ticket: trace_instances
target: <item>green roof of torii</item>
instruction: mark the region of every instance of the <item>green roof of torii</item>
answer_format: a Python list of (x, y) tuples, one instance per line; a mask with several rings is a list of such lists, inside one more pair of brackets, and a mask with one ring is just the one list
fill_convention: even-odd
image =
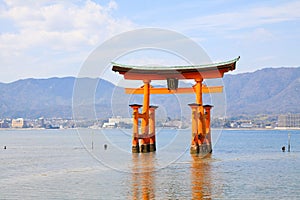
[(223, 73), (230, 71), (235, 70), (236, 63), (240, 57), (238, 57), (232, 60), (224, 62), (215, 63), (200, 65), (178, 66), (143, 66), (131, 65), (119, 64), (112, 61), (113, 68), (112, 66), (112, 71), (118, 72), (123, 75), (125, 79), (139, 80), (143, 79), (156, 80), (162, 80), (168, 78), (188, 79), (201, 78), (218, 78), (223, 77)]
[[(146, 66), (132, 65), (121, 64), (113, 62), (112, 61), (113, 69), (111, 70), (115, 71), (119, 71), (117, 72), (124, 71), (132, 70), (135, 71), (135, 70), (142, 71), (164, 71), (168, 70), (172, 71), (191, 70), (197, 69), (198, 70), (209, 68), (213, 68), (223, 66), (227, 66), (236, 63), (240, 58), (240, 56), (232, 60), (223, 62), (206, 64), (196, 65), (176, 66), (154, 66), (144, 65)], [(230, 69), (233, 70), (235, 69)]]

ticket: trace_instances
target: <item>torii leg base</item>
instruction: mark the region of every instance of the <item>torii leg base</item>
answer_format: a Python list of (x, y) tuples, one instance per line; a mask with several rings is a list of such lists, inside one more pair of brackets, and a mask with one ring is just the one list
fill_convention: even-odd
[(199, 146), (191, 146), (190, 149), (190, 154), (198, 154), (199, 152)]
[(198, 146), (191, 146), (190, 149), (190, 154), (198, 154), (205, 155), (211, 153), (212, 153), (212, 148), (210, 144), (202, 144)]
[(139, 153), (140, 151), (138, 144), (137, 146), (132, 146), (132, 153)]
[(199, 147), (199, 154), (204, 155), (211, 153), (212, 153), (212, 148), (210, 144), (201, 144)]
[(148, 153), (150, 148), (150, 145), (146, 144), (142, 144), (140, 147), (140, 152), (143, 153)]
[(155, 152), (156, 150), (156, 144), (150, 144), (149, 149), (150, 152)]

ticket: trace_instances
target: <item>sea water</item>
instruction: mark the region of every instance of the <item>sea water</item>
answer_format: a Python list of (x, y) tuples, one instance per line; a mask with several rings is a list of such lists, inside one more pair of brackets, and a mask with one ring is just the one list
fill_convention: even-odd
[[(0, 199), (204, 199), (300, 199), (300, 131), (258, 130), (213, 130), (213, 153), (205, 158), (190, 155), (189, 146), (191, 137), (190, 130), (160, 129), (157, 132), (157, 149), (155, 153), (131, 154), (131, 130), (113, 129), (108, 130), (78, 129), (80, 130), (71, 129), (67, 130), (0, 130)], [(287, 152), (288, 137), (289, 132), (291, 136), (291, 152)], [(286, 152), (281, 151), (281, 146), (286, 146)], [(107, 145), (106, 150), (103, 145)]]

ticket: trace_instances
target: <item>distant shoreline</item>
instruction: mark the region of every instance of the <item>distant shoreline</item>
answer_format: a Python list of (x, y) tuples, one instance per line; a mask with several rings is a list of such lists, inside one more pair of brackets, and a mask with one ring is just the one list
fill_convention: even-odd
[(75, 129), (73, 128), (65, 128), (53, 129), (49, 128), (51, 129), (41, 128), (0, 128), (0, 131), (11, 130), (29, 130), (27, 131), (32, 130), (62, 130), (71, 129)]
[[(243, 130), (248, 131), (253, 130), (257, 131), (264, 130), (264, 131), (269, 130), (300, 130), (300, 126), (299, 128), (280, 128), (277, 127), (273, 128), (210, 128), (213, 130), (225, 130), (238, 131)], [(106, 130), (106, 128), (100, 128), (94, 129), (96, 128), (89, 128), (80, 127), (76, 128), (65, 128), (55, 129), (37, 128), (0, 128), (0, 131), (5, 131), (14, 130), (18, 131), (19, 130), (28, 130), (26, 131), (35, 130), (66, 130), (83, 129), (98, 130), (102, 130), (102, 129)], [(175, 128), (171, 128), (167, 127), (170, 129), (174, 129)], [(189, 128), (185, 129), (187, 130), (191, 129)], [(112, 128), (115, 129), (120, 129), (118, 128)], [(156, 128), (160, 128), (162, 127), (158, 127)], [(178, 130), (182, 130), (184, 129), (180, 129)]]
[(237, 130), (258, 130), (256, 131), (263, 130), (271, 130), (269, 131), (274, 130), (300, 130), (300, 126), (299, 128), (280, 128), (277, 127), (273, 128), (212, 128), (212, 130), (234, 130), (232, 131)]

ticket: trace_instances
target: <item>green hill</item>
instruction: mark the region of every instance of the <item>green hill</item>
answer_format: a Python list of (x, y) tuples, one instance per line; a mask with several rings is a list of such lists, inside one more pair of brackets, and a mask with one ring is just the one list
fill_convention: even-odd
[[(73, 76), (63, 78), (35, 79), (29, 79), (21, 80), (10, 83), (0, 83), (0, 118), (13, 117), (35, 118), (42, 117), (52, 117), (71, 118), (73, 113), (72, 110), (73, 105), (81, 105), (77, 113), (84, 118), (92, 118), (96, 115), (99, 118), (106, 118), (115, 115), (131, 117), (131, 111), (128, 105), (129, 103), (142, 103), (142, 95), (135, 95), (133, 96), (124, 94), (124, 90), (104, 80), (85, 78), (83, 91), (78, 102), (73, 100), (73, 88), (76, 80)], [(228, 116), (268, 114), (296, 113), (300, 113), (300, 68), (267, 68), (251, 73), (247, 73), (232, 75), (225, 75), (224, 79), (224, 91), (226, 95), (226, 107)], [(158, 112), (157, 116), (163, 118), (167, 117), (176, 118), (183, 116), (189, 118), (190, 114), (190, 109), (186, 104), (194, 102), (194, 95), (153, 95), (151, 98), (151, 103), (159, 106)], [(88, 99), (84, 91), (89, 91), (92, 84), (98, 86), (93, 90), (95, 98)], [(212, 101), (209, 96), (205, 94), (204, 103)], [(185, 83), (180, 84), (191, 87), (191, 84)]]

